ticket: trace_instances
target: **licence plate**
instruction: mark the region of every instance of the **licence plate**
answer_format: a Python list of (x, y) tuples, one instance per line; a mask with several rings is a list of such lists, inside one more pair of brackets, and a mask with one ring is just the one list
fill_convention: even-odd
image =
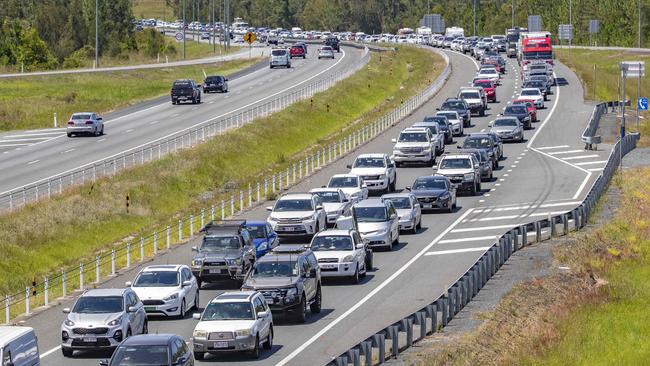
[(221, 274), (222, 272), (222, 270), (220, 269), (210, 269), (209, 272), (211, 274)]
[(407, 157), (414, 158), (417, 156), (415, 155), (410, 155)]
[(87, 336), (83, 338), (83, 342), (88, 343), (93, 343), (97, 342), (97, 338), (93, 336)]
[(336, 268), (336, 265), (332, 264), (320, 264), (321, 268), (330, 269)]
[(145, 306), (144, 308), (145, 312), (154, 311), (156, 310), (156, 307), (154, 306)]
[(428, 203), (426, 203), (421, 206), (424, 208), (432, 208), (432, 204)]
[(228, 348), (228, 342), (226, 341), (217, 341), (213, 343), (213, 348)]

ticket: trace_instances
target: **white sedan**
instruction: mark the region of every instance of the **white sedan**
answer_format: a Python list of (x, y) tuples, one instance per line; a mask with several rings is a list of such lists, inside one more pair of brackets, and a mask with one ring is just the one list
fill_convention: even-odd
[(368, 270), (372, 268), (372, 251), (367, 247), (367, 243), (361, 239), (360, 235), (355, 230), (337, 229), (331, 229), (319, 233), (313, 237), (310, 247), (319, 262), (322, 277), (346, 277), (351, 279), (353, 283), (358, 283), (361, 277), (365, 277)]
[(477, 74), (477, 77), (481, 77), (483, 79), (487, 79), (491, 81), (496, 84), (499, 84), (500, 76), (499, 72), (494, 68), (481, 68)]
[(535, 88), (523, 88), (517, 99), (531, 100), (537, 109), (544, 109), (544, 98), (543, 94), (539, 89)]
[(149, 315), (174, 316), (182, 318), (189, 308), (199, 309), (199, 291), (197, 281), (190, 269), (187, 265), (152, 265), (143, 269), (138, 273), (133, 282), (126, 282), (126, 287), (131, 287), (141, 300), (144, 306), (145, 312)]

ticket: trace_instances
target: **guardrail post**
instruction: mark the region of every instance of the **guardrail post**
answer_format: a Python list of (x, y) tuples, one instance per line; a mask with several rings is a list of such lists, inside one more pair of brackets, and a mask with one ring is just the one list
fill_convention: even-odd
[(94, 282), (99, 283), (100, 281), (100, 271), (101, 259), (99, 255), (97, 255), (95, 259), (95, 269), (96, 281)]
[[(353, 366), (360, 366), (360, 354), (359, 349), (355, 348), (348, 351), (348, 355), (347, 355), (349, 360), (351, 359)], [(344, 365), (347, 366), (347, 365), (348, 364)]]
[(513, 239), (514, 237), (513, 251), (516, 251), (520, 249), (520, 247), (519, 242), (520, 244), (519, 237), (519, 230), (518, 228), (514, 228), (512, 231)]
[(456, 292), (456, 288), (452, 286), (452, 287), (448, 289), (447, 296), (448, 294), (449, 308), (449, 320), (451, 320), (456, 313), (456, 301), (457, 297)]
[(67, 293), (67, 272), (63, 269), (61, 270), (62, 272), (61, 276), (62, 280), (62, 297), (66, 297)]
[(405, 332), (406, 334), (406, 342), (408, 347), (412, 346), (413, 342), (413, 319), (409, 317), (401, 320), (400, 323), (401, 330)]
[(201, 224), (200, 228), (203, 228), (205, 225), (205, 208), (201, 208)]
[(79, 278), (80, 290), (83, 291), (84, 289), (84, 267), (83, 263), (80, 263), (79, 270)]
[(536, 242), (538, 243), (542, 242), (542, 225), (541, 221), (536, 221), (534, 225), (535, 225), (536, 238)]
[(579, 208), (577, 208), (572, 211), (572, 215), (574, 220), (574, 223), (575, 231), (578, 231), (580, 228), (580, 223), (581, 219), (580, 216), (580, 212)]
[(112, 249), (111, 252), (111, 274), (113, 277), (116, 273), (116, 253), (115, 249)]
[(157, 255), (158, 249), (158, 243), (157, 245), (158, 240), (158, 236), (157, 232), (154, 232), (153, 235), (153, 251), (154, 255)]
[(387, 327), (388, 333), (388, 337), (391, 341), (391, 351), (392, 357), (398, 357), (399, 353), (399, 337), (398, 335), (399, 331), (399, 327), (394, 325), (391, 325)]
[(251, 186), (249, 183), (248, 188), (248, 206), (249, 208), (252, 207), (253, 199), (253, 191)]
[(131, 265), (131, 243), (127, 243), (126, 263), (126, 267), (129, 268)]
[(548, 217), (548, 221), (550, 229), (550, 237), (552, 238), (557, 236), (557, 231), (555, 222), (555, 218), (549, 213)]
[(144, 262), (144, 253), (145, 255), (144, 246), (144, 237), (141, 237), (140, 240), (140, 261), (141, 263)]
[(171, 234), (171, 230), (170, 225), (167, 225), (166, 230), (166, 248), (169, 249), (170, 249), (171, 242), (170, 238)]
[(31, 288), (27, 287), (25, 289), (25, 315), (29, 315), (30, 313), (30, 289)]
[[(239, 207), (239, 211), (242, 212), (244, 209), (244, 194), (242, 190), (240, 190), (239, 199), (239, 203), (240, 203)], [(281, 178), (280, 180), (280, 186), (281, 184)]]
[[(215, 215), (216, 211), (214, 203), (212, 206), (211, 204), (211, 221), (215, 221)], [(259, 189), (258, 190), (259, 192)], [(259, 201), (259, 198), (258, 199)]]
[(426, 312), (424, 311), (419, 311), (415, 313), (415, 315), (414, 324), (419, 326), (420, 334), (418, 338), (418, 340), (420, 340), (427, 336), (427, 331)]
[(191, 214), (189, 219), (190, 237), (190, 238), (194, 236), (194, 216), (195, 215)]
[(520, 228), (520, 232), (522, 233), (522, 247), (526, 246), (528, 242), (527, 237), (527, 227), (526, 225), (522, 225)]
[(271, 185), (272, 189), (271, 191), (274, 192), (276, 191), (276, 176), (274, 175), (272, 175), (271, 179), (272, 183)]
[(313, 174), (315, 170), (315, 157), (316, 156), (312, 155), (310, 161), (311, 159), (311, 173)]
[(282, 175), (280, 172), (277, 174), (278, 178), (278, 190), (281, 191), (282, 191), (283, 187), (282, 180), (283, 182)]
[(44, 305), (47, 307), (49, 304), (49, 281), (48, 277), (45, 277), (44, 280)]
[(385, 335), (384, 333), (380, 333), (372, 336), (372, 341), (374, 345), (378, 348), (378, 364), (383, 364), (385, 361)]
[[(223, 221), (225, 218), (225, 201), (223, 200), (221, 200), (221, 220)], [(265, 189), (266, 187), (266, 180), (265, 182)]]
[(568, 215), (566, 214), (562, 214), (561, 218), (563, 227), (563, 235), (568, 235), (569, 231), (568, 219)]
[(179, 219), (178, 222), (178, 239), (180, 243), (183, 239), (183, 229), (182, 220)]
[(431, 327), (427, 334), (433, 333), (437, 332), (437, 328), (438, 320), (437, 310), (440, 308), (439, 304), (439, 300), (436, 300), (434, 303), (430, 304), (425, 307), (425, 311), (428, 317), (431, 318)]
[[(10, 299), (8, 295), (5, 295), (4, 301), (5, 307), (5, 324), (9, 324), (10, 322)], [(372, 366), (372, 362), (371, 364), (368, 366)]]
[(372, 353), (372, 341), (370, 340), (371, 341), (365, 340), (367, 341), (364, 341), (359, 344), (361, 353), (364, 357), (364, 361), (365, 366), (373, 366)]
[(235, 208), (234, 199), (234, 195), (231, 195), (230, 200), (230, 215), (233, 216), (235, 215)]
[(479, 288), (479, 266), (475, 264), (472, 268), (470, 274), (471, 274), (472, 286), (472, 298), (476, 296), (478, 294)]

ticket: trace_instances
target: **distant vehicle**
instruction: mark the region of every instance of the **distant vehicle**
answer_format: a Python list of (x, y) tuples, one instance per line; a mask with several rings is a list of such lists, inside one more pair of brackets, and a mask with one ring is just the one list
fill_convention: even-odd
[(272, 315), (266, 300), (258, 291), (249, 291), (226, 292), (216, 297), (208, 303), (202, 313), (194, 313), (193, 318), (199, 320), (194, 329), (192, 339), (194, 350), (194, 358), (202, 361), (207, 353), (216, 354), (224, 352), (245, 352), (250, 354), (252, 358), (257, 359), (261, 356), (260, 344), (265, 350), (272, 350), (274, 332)]
[(343, 191), (339, 188), (317, 188), (310, 190), (310, 193), (316, 194), (320, 197), (327, 216), (327, 226), (334, 226), (339, 216), (344, 215), (348, 215), (352, 204)]
[(182, 101), (190, 101), (194, 104), (201, 104), (201, 92), (200, 85), (195, 83), (195, 81), (190, 79), (179, 79), (174, 82), (171, 89), (171, 98), (172, 104), (178, 104)]
[(34, 332), (33, 328), (20, 326), (0, 326), (0, 359), (2, 365), (27, 366), (39, 365), (40, 359), (38, 344), (38, 340)]
[(335, 58), (333, 49), (329, 46), (324, 46), (320, 48), (318, 52), (318, 58), (321, 59), (326, 58), (333, 59)]
[(492, 80), (478, 78), (473, 81), (472, 85), (476, 87), (482, 87), (484, 90), (486, 94), (487, 100), (489, 102), (496, 103), (497, 101), (496, 90), (496, 84), (491, 81)]
[(447, 98), (438, 110), (441, 111), (454, 111), (458, 112), (459, 117), (462, 118), (463, 127), (470, 127), (471, 123), (471, 111), (469, 106), (463, 99), (453, 98)]
[(477, 77), (479, 77), (483, 79), (487, 79), (496, 84), (497, 86), (500, 82), (500, 73), (494, 68), (489, 68), (487, 67), (482, 69), (477, 73)]
[(453, 136), (460, 136), (464, 135), (464, 129), (463, 124), (459, 115), (457, 111), (451, 110), (443, 110), (436, 112), (436, 116), (441, 116), (446, 117), (450, 125), (450, 129)]
[(485, 116), (486, 103), (479, 90), (461, 89), (458, 94), (458, 98), (462, 99), (469, 105), (471, 113), (475, 113), (481, 116)]
[(282, 67), (291, 68), (291, 64), (289, 52), (284, 48), (279, 48), (271, 50), (270, 68), (272, 69), (276, 67)]
[[(445, 115), (436, 115), (434, 116), (425, 116), (422, 122), (428, 123), (432, 122), (437, 124), (439, 128), (439, 132), (444, 135), (443, 140), (444, 140), (444, 144), (448, 144), (453, 142), (453, 134), (451, 128), (451, 124)], [(444, 147), (442, 151), (444, 151)]]
[(549, 83), (547, 75), (535, 75), (529, 77), (527, 81), (523, 84), (522, 88), (536, 88), (541, 90), (545, 100), (547, 100), (547, 96), (551, 93), (551, 83)]
[(92, 112), (85, 112), (81, 113), (73, 113), (67, 124), (66, 130), (68, 138), (74, 136), (72, 135), (87, 134), (95, 136), (99, 136), (104, 134), (104, 127), (103, 118)]
[(393, 159), (398, 168), (404, 163), (423, 163), (429, 166), (434, 166), (436, 158), (436, 148), (434, 139), (429, 129), (425, 128), (416, 127), (414, 128), (407, 128), (401, 131), (398, 139), (392, 139), (392, 142), (395, 144), (393, 148)]
[(287, 193), (278, 198), (274, 206), (267, 207), (267, 211), (271, 212), (267, 220), (277, 234), (281, 237), (309, 236), (310, 237), (327, 227), (327, 220), (325, 211), (320, 196), (310, 193)]
[(399, 222), (399, 229), (402, 231), (407, 231), (413, 234), (417, 234), (418, 230), (421, 229), (421, 214), (422, 216), (421, 206), (416, 196), (410, 192), (403, 192), (399, 193), (392, 193), (383, 195), (381, 200), (390, 200), (397, 211)]
[(99, 366), (120, 366), (143, 365), (170, 366), (189, 366), (194, 365), (194, 359), (192, 353), (186, 343), (181, 337), (171, 334), (148, 334), (129, 337), (116, 348), (110, 360), (99, 360)]
[(491, 160), (493, 169), (497, 169), (499, 160), (497, 148), (496, 143), (488, 136), (482, 133), (472, 133), (463, 141), (463, 145), (458, 147), (464, 149), (477, 149), (485, 151), (490, 159)]
[(532, 100), (536, 108), (540, 109), (544, 109), (544, 101), (545, 99), (540, 89), (534, 88), (525, 88), (521, 90), (521, 91), (517, 99), (521, 99)]
[(132, 335), (148, 333), (148, 323), (143, 304), (131, 288), (124, 289), (93, 289), (85, 291), (75, 302), (72, 308), (64, 308), (63, 313), (68, 314), (61, 325), (61, 350), (64, 357), (72, 357), (75, 350), (91, 350), (114, 349), (125, 339)]
[(279, 240), (278, 236), (268, 222), (260, 220), (246, 220), (246, 227), (252, 238), (255, 246), (257, 259), (262, 256), (279, 244)]
[(416, 198), (422, 210), (441, 209), (451, 212), (456, 208), (456, 189), (446, 176), (439, 175), (426, 176), (418, 177), (411, 186), (406, 187)]
[(440, 126), (438, 122), (434, 121), (426, 122), (428, 121), (423, 121), (415, 123), (410, 127), (415, 128), (425, 128), (429, 130), (432, 136), (432, 140), (436, 155), (440, 155), (444, 153), (445, 147), (445, 133)]
[(445, 36), (448, 37), (454, 37), (452, 38), (460, 37), (464, 37), (464, 29), (460, 27), (450, 27), (445, 29)]
[(228, 92), (228, 78), (221, 76), (209, 76), (205, 78), (203, 85), (203, 92), (207, 94), (207, 93), (212, 92), (221, 92), (223, 93)]
[(325, 41), (325, 45), (330, 46), (334, 51), (339, 52), (340, 52), (340, 50), (339, 39), (336, 37), (328, 37)]
[(202, 41), (203, 40), (207, 40), (211, 39), (211, 34), (207, 32), (202, 32), (200, 37)]
[(357, 175), (361, 177), (368, 191), (386, 193), (396, 190), (396, 173), (395, 164), (387, 154), (376, 153), (374, 154), (362, 154), (357, 157), (352, 165), (346, 167), (350, 170), (349, 174)]
[(507, 46), (506, 53), (507, 57), (509, 58), (513, 58), (517, 57), (517, 43), (515, 42), (509, 42)]
[(523, 127), (519, 121), (516, 117), (499, 117), (487, 125), (491, 127), (490, 131), (496, 133), (502, 141), (510, 141), (523, 142), (524, 136)]
[(137, 274), (133, 282), (126, 282), (125, 286), (131, 288), (138, 296), (144, 305), (145, 313), (153, 315), (172, 316), (183, 318), (189, 308), (199, 309), (199, 289), (197, 280), (187, 265), (153, 265), (144, 268)]
[(537, 114), (537, 110), (532, 101), (533, 100), (520, 99), (516, 99), (512, 101), (512, 104), (525, 104), (531, 117), (531, 122), (536, 122), (538, 121)]
[(313, 314), (320, 313), (322, 304), (321, 277), (321, 271), (314, 253), (301, 243), (300, 245), (280, 245), (259, 260), (247, 276), (242, 287), (243, 292), (256, 290), (262, 293), (266, 302), (273, 313), (279, 313), (289, 315), (296, 323), (305, 323), (308, 306)]
[(315, 235), (311, 242), (310, 247), (317, 259), (321, 270), (321, 276), (325, 278), (330, 277), (349, 277), (354, 284), (359, 283), (361, 278), (365, 277), (368, 271), (372, 269), (373, 255), (372, 251), (368, 246), (366, 241), (361, 239), (359, 233), (352, 229), (331, 229), (319, 233)]
[(479, 162), (480, 165), (481, 181), (491, 181), (493, 178), (493, 167), (492, 158), (489, 156), (487, 151), (483, 149), (461, 149), (456, 152), (459, 153), (466, 153), (473, 154)]
[(306, 55), (305, 48), (299, 45), (294, 45), (290, 48), (289, 53), (290, 51), (290, 58), (300, 57), (304, 59), (306, 58)]

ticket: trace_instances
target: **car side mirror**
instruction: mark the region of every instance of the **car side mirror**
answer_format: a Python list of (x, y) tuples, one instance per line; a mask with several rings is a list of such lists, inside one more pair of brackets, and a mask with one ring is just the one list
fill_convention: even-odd
[(132, 286), (132, 282), (130, 281), (126, 281), (125, 283), (125, 287), (130, 287)]
[(273, 207), (271, 206), (267, 206), (266, 209), (268, 211), (273, 211)]
[(317, 273), (317, 269), (316, 268), (312, 268), (309, 272), (310, 277), (316, 277)]
[(397, 141), (397, 139), (393, 138), (391, 140), (392, 143), (396, 143)]
[(137, 312), (138, 308), (134, 306), (129, 306), (127, 310), (127, 312), (132, 313), (133, 313)]
[(103, 120), (103, 118), (102, 117), (98, 117), (97, 120)]
[(436, 108), (436, 111), (440, 111), (440, 108)]
[(364, 249), (365, 245), (364, 243), (360, 243), (356, 245), (356, 249)]
[(492, 127), (493, 126), (493, 122), (489, 122), (488, 125), (488, 127)]
[(462, 149), (462, 146), (461, 145), (457, 145), (457, 149)]
[(407, 186), (406, 185), (405, 190), (410, 191), (411, 191), (411, 186)]
[(182, 283), (183, 287), (188, 287), (192, 285), (192, 282), (190, 281), (185, 281)]
[(316, 210), (322, 210), (323, 208), (323, 206), (321, 205), (317, 205), (316, 208)]
[(65, 314), (69, 314), (71, 311), (71, 309), (69, 308), (65, 308), (61, 311)]
[(390, 217), (391, 220), (397, 219), (398, 216), (395, 214), (391, 214)]
[(344, 198), (343, 201), (345, 203), (349, 202), (351, 201), (347, 198)]
[(347, 166), (346, 164), (347, 169), (352, 169), (352, 165), (348, 164)]
[(395, 168), (395, 165), (392, 161), (389, 165), (388, 163), (388, 167), (391, 168)]
[(264, 318), (268, 316), (268, 312), (266, 311), (259, 311), (261, 312), (257, 312), (257, 317), (260, 318)]
[(198, 247), (194, 246), (190, 248), (192, 249), (191, 250), (195, 252), (198, 252)]
[(201, 313), (193, 313), (192, 317), (194, 318), (192, 319), (200, 320), (201, 316)]
[[(100, 366), (107, 366), (109, 365), (109, 361), (105, 359), (104, 360), (100, 360), (99, 363)], [(12, 365), (14, 364), (9, 364)]]

